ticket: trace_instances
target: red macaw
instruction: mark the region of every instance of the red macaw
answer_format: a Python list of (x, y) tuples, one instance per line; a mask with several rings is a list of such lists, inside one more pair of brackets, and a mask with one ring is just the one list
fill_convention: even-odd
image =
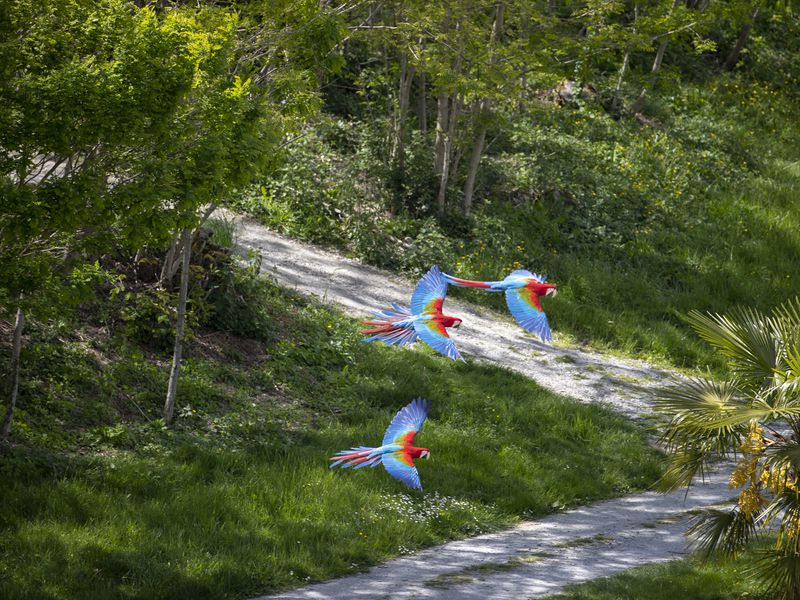
[(410, 309), (394, 304), (391, 309), (373, 312), (378, 319), (362, 321), (362, 323), (375, 326), (360, 333), (371, 335), (362, 342), (382, 341), (389, 345), (401, 346), (412, 343), (419, 338), (435, 350), (454, 360), (463, 360), (454, 343), (449, 337), (446, 328), (458, 328), (463, 320), (441, 313), (448, 283), (438, 267), (434, 265), (419, 281), (412, 296)]
[(539, 301), (542, 296), (555, 296), (557, 292), (556, 285), (546, 284), (546, 276), (536, 274), (526, 270), (515, 270), (502, 281), (475, 281), (456, 278), (449, 275), (443, 275), (449, 283), (461, 287), (470, 287), (483, 289), (492, 292), (505, 292), (508, 308), (521, 327), (527, 331), (534, 333), (539, 336), (542, 341), (547, 342), (553, 340), (547, 317)]
[(415, 436), (422, 426), (428, 413), (429, 403), (425, 399), (417, 398), (397, 412), (386, 431), (380, 447), (357, 447), (339, 452), (331, 458), (330, 468), (341, 466), (345, 468), (352, 467), (356, 469), (368, 466), (373, 467), (382, 464), (388, 473), (412, 489), (422, 489), (418, 472), (412, 460), (416, 458), (430, 459), (430, 449), (412, 446)]

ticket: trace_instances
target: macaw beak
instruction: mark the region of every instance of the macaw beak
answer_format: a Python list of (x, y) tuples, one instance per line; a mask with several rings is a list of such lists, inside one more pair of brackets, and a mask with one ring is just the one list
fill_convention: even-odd
[(547, 296), (551, 296), (555, 297), (557, 294), (557, 290), (554, 286), (553, 288), (548, 288), (545, 295)]
[(453, 327), (457, 329), (461, 325), (462, 321), (460, 320), (456, 320), (453, 325)]
[(426, 459), (430, 459), (430, 452), (428, 451), (422, 451), (420, 455), (420, 458)]

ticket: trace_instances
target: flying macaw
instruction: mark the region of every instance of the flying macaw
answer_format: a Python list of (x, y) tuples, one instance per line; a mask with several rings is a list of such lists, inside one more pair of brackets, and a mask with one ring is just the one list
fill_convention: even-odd
[(451, 327), (458, 328), (462, 319), (442, 314), (442, 308), (447, 289), (448, 281), (435, 264), (420, 280), (416, 286), (412, 296), (410, 309), (394, 304), (391, 309), (373, 312), (378, 319), (361, 322), (375, 327), (360, 331), (370, 336), (362, 340), (363, 342), (382, 341), (389, 345), (403, 346), (420, 339), (438, 352), (454, 360), (463, 360), (454, 343), (445, 329)]
[(331, 458), (330, 468), (340, 466), (344, 468), (352, 467), (356, 469), (368, 466), (374, 467), (381, 463), (391, 476), (413, 489), (422, 489), (418, 472), (412, 460), (416, 458), (430, 459), (430, 449), (416, 447), (412, 445), (415, 436), (422, 426), (428, 413), (429, 403), (425, 399), (417, 398), (398, 411), (385, 432), (381, 447), (367, 447), (363, 446), (341, 451)]
[(486, 282), (466, 280), (444, 275), (448, 282), (459, 287), (470, 287), (484, 289), (491, 292), (505, 292), (506, 299), (509, 310), (522, 328), (539, 336), (542, 341), (549, 342), (553, 339), (547, 317), (539, 301), (542, 296), (554, 296), (558, 293), (555, 285), (545, 283), (546, 276), (536, 274), (526, 270), (515, 270), (501, 281), (490, 281)]

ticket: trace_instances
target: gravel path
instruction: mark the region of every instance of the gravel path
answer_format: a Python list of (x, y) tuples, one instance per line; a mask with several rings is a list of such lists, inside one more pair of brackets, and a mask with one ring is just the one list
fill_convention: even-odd
[[(724, 476), (714, 475), (704, 484), (669, 495), (650, 493), (633, 495), (580, 508), (522, 524), (507, 531), (453, 542), (393, 561), (366, 572), (269, 597), (286, 600), (344, 600), (359, 598), (382, 600), (402, 598), (521, 600), (555, 594), (565, 585), (612, 574), (638, 565), (669, 560), (686, 553), (683, 532), (692, 509), (729, 502), (732, 495)], [(653, 391), (674, 376), (640, 361), (625, 360), (579, 349), (543, 344), (521, 330), (511, 319), (448, 298), (445, 312), (465, 319), (453, 337), (465, 357), (501, 365), (524, 374), (550, 390), (585, 402), (603, 404), (634, 419), (649, 411)], [(358, 318), (393, 302), (408, 304), (414, 283), (347, 258), (278, 235), (249, 219), (237, 219), (237, 243), (241, 252), (256, 251), (263, 257), (262, 272), (273, 275), (280, 284), (337, 305)]]

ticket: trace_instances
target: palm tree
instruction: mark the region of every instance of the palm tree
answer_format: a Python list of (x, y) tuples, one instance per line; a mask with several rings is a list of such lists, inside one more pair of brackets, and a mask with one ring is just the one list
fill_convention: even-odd
[(737, 462), (730, 474), (730, 486), (738, 490), (738, 502), (731, 510), (707, 510), (695, 518), (688, 533), (695, 547), (706, 556), (713, 554), (734, 557), (767, 529), (777, 531), (775, 543), (760, 551), (752, 569), (769, 590), (786, 599), (800, 600), (800, 299), (795, 299), (766, 314), (752, 309), (737, 309), (725, 315), (690, 312), (688, 321), (698, 334), (724, 356), (731, 375), (726, 379), (696, 378), (687, 380), (663, 391), (657, 401), (657, 409), (669, 418), (661, 440), (668, 453), (668, 463), (662, 483), (666, 491), (687, 487), (722, 457), (736, 456)]

